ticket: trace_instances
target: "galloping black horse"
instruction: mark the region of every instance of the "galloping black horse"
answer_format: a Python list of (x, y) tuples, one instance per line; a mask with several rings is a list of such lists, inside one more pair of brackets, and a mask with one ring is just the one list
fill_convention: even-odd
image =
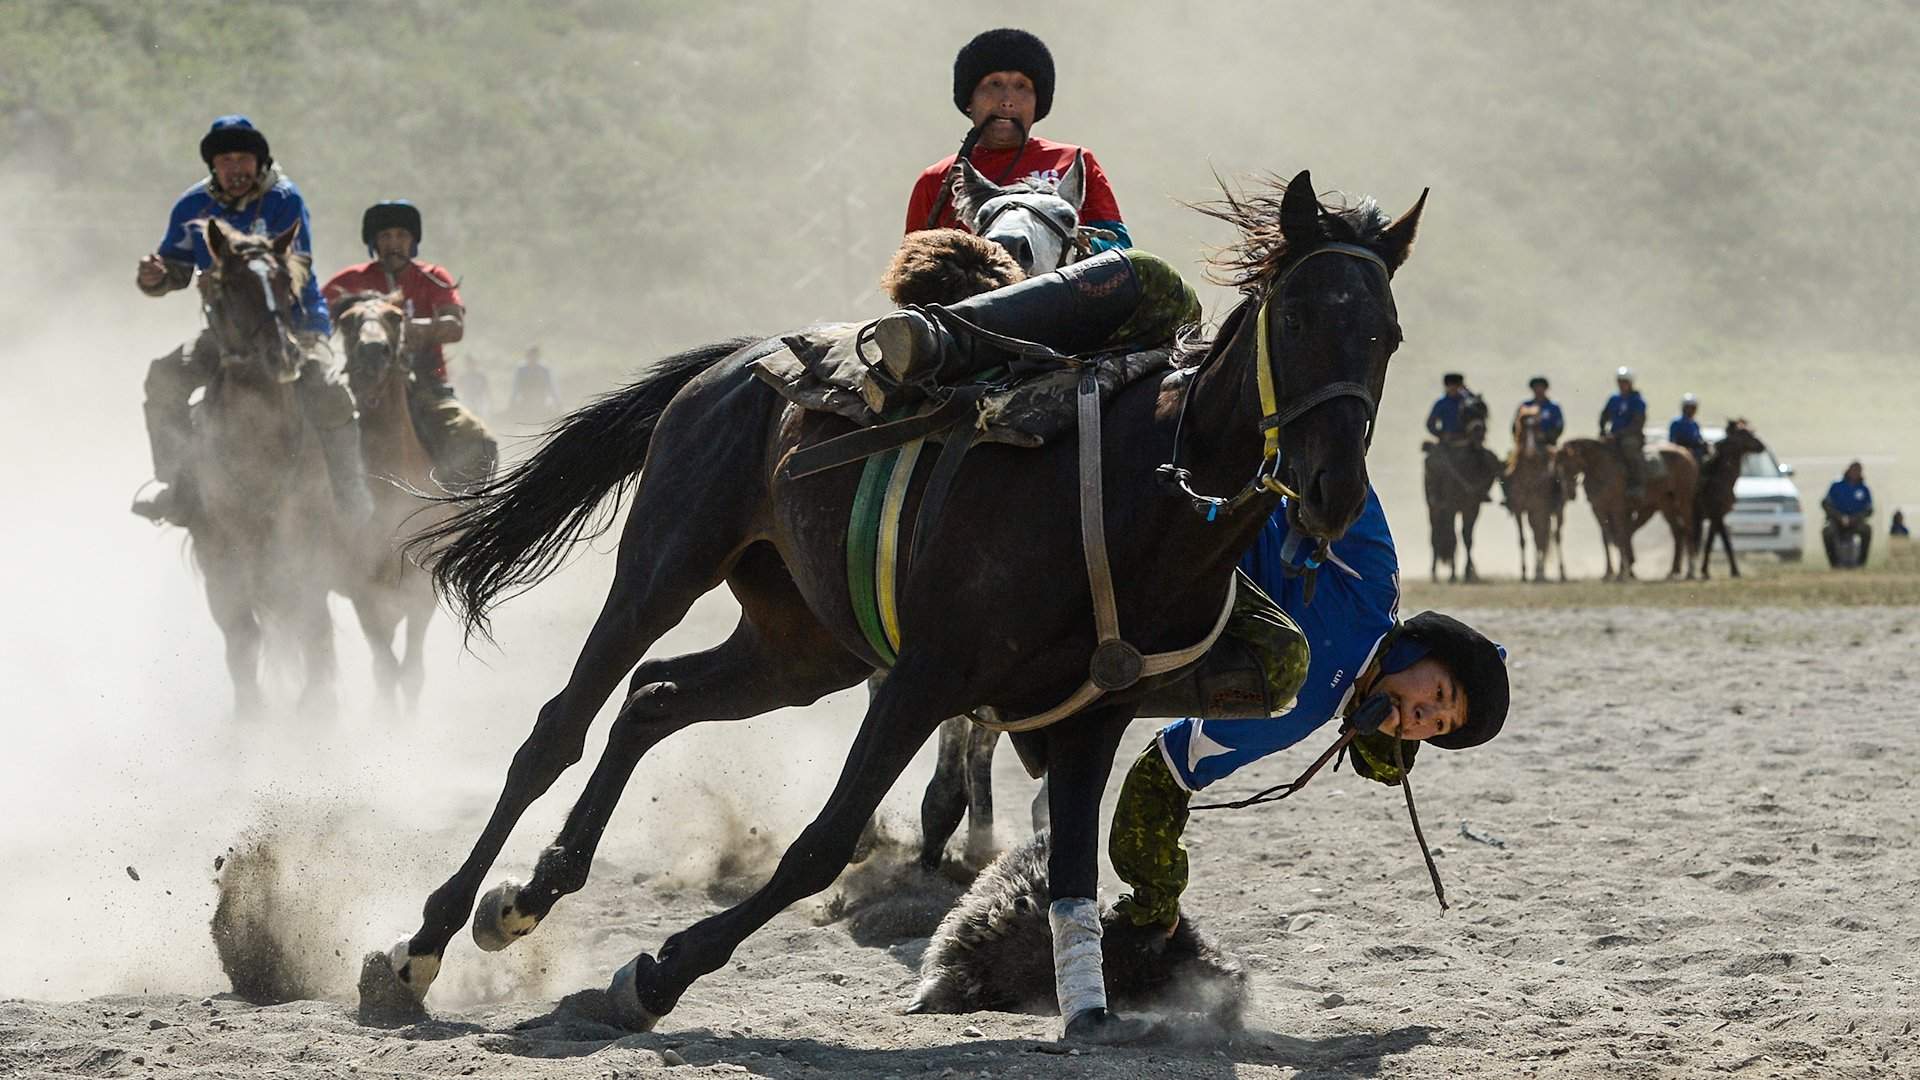
[[(793, 410), (743, 368), (750, 351), (730, 342), (680, 355), (565, 420), (539, 453), (479, 492), (459, 497), (462, 515), (424, 539), (456, 538), (434, 560), (437, 578), (474, 627), (502, 592), (537, 581), (590, 526), (601, 497), (637, 481), (609, 595), (564, 689), (546, 704), (511, 764), (501, 796), (471, 855), (425, 903), (421, 928), (387, 954), (371, 953), (362, 968), (362, 1004), (424, 996), (447, 944), (469, 916), (484, 877), (522, 812), (582, 755), (590, 720), (622, 678), (637, 665), (602, 759), (527, 886), (497, 891), (475, 916), (475, 938), (494, 949), (531, 930), (559, 898), (583, 886), (601, 833), (641, 756), (669, 734), (702, 721), (744, 718), (814, 700), (867, 678), (880, 664), (857, 628), (845, 573), (845, 534), (859, 469), (837, 469), (789, 480), (780, 465), (794, 451), (850, 430), (842, 418)], [(1239, 226), (1243, 239), (1223, 264), (1248, 294), (1195, 365), (1116, 393), (1102, 422), (1106, 534), (1120, 628), (1143, 653), (1181, 649), (1205, 638), (1224, 607), (1234, 565), (1289, 484), (1296, 524), (1317, 535), (1337, 538), (1360, 513), (1368, 486), (1365, 451), (1389, 359), (1401, 339), (1389, 279), (1410, 252), (1424, 199), (1391, 224), (1370, 200), (1348, 210), (1322, 207), (1304, 171), (1283, 190), (1228, 198), (1209, 211)], [(967, 457), (899, 592), (903, 648), (871, 703), (831, 797), (755, 895), (668, 938), (656, 959), (641, 954), (614, 978), (613, 1004), (627, 1024), (648, 1028), (774, 914), (835, 881), (882, 796), (942, 719), (985, 705), (1028, 716), (1053, 708), (1086, 683), (1097, 634), (1081, 543), (1077, 446), (1066, 438), (1035, 451), (982, 445)], [(1097, 881), (1098, 802), (1119, 740), (1151, 678), (1110, 694), (1054, 725), (1015, 737), (1028, 757), (1049, 764), (1053, 844), (1048, 873), (1054, 898), (1093, 898)], [(725, 582), (739, 600), (743, 617), (723, 645), (684, 657), (642, 659), (701, 595)], [(1177, 452), (1190, 491), (1245, 493), (1214, 516), (1153, 477)], [(1263, 443), (1263, 422), (1279, 425), (1277, 461)]]

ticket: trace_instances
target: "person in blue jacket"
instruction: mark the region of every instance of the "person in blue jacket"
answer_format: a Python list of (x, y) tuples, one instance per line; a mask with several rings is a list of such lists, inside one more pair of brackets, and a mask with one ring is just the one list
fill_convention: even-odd
[(1857, 535), (1860, 540), (1859, 560), (1854, 567), (1865, 566), (1872, 536), (1868, 520), (1874, 511), (1870, 489), (1864, 483), (1862, 463), (1856, 460), (1849, 464), (1842, 476), (1830, 485), (1821, 504), (1827, 516), (1826, 526), (1823, 530), (1823, 540), (1830, 566), (1839, 565), (1837, 546), (1842, 536)]
[[(216, 118), (200, 142), (200, 155), (210, 174), (186, 190), (176, 201), (158, 249), (139, 260), (135, 282), (143, 294), (157, 298), (188, 287), (212, 262), (202, 223), (216, 216), (243, 233), (273, 237), (297, 226), (293, 252), (311, 264), (311, 220), (299, 189), (275, 167), (267, 138), (242, 114)], [(327, 342), (331, 331), (328, 308), (310, 272), (298, 297), (294, 336), (303, 356), (294, 397), (319, 438), (337, 502), (352, 521), (365, 522), (371, 511), (354, 400)], [(193, 511), (190, 478), (185, 469), (192, 428), (188, 402), (194, 391), (208, 383), (218, 365), (219, 343), (205, 328), (190, 345), (180, 347), (150, 365), (145, 385), (145, 413), (158, 489), (134, 503), (133, 512), (158, 522), (186, 524)]]
[(1537, 410), (1538, 416), (1536, 429), (1541, 442), (1548, 447), (1555, 446), (1565, 430), (1564, 414), (1561, 407), (1549, 397), (1550, 383), (1544, 375), (1538, 375), (1529, 380), (1528, 386), (1533, 394), (1516, 409), (1516, 419), (1520, 408), (1532, 407)]
[(1708, 447), (1696, 418), (1698, 410), (1698, 400), (1694, 394), (1688, 393), (1683, 396), (1681, 403), (1681, 414), (1671, 421), (1668, 430), (1668, 441), (1687, 449), (1698, 463), (1707, 455)]
[(1619, 457), (1625, 471), (1627, 499), (1634, 502), (1644, 497), (1645, 489), (1644, 430), (1647, 410), (1644, 399), (1634, 386), (1634, 374), (1630, 368), (1623, 366), (1616, 370), (1617, 391), (1609, 398), (1600, 415), (1599, 432), (1601, 438), (1611, 443)]
[(1391, 710), (1373, 734), (1359, 736), (1351, 746), (1355, 771), (1384, 783), (1397, 784), (1402, 775), (1395, 763), (1395, 737), (1402, 761), (1410, 764), (1421, 740), (1452, 750), (1476, 746), (1494, 737), (1504, 724), (1510, 695), (1503, 649), (1466, 624), (1432, 611), (1399, 621), (1400, 580), (1396, 550), (1378, 496), (1370, 490), (1362, 515), (1318, 562), (1318, 542), (1290, 528), (1284, 503), (1271, 517), (1239, 568), (1278, 605), (1272, 616), (1286, 624), (1280, 647), (1304, 655), (1304, 665), (1279, 665), (1295, 669), (1292, 697), (1264, 717), (1189, 717), (1166, 725), (1134, 762), (1123, 784), (1110, 835), (1109, 854), (1115, 870), (1132, 890), (1115, 906), (1137, 926), (1174, 926), (1187, 879), (1187, 860), (1181, 841), (1191, 795), (1252, 763), (1292, 746), (1352, 711), (1362, 701), (1382, 696)]
[(1446, 445), (1462, 443), (1466, 440), (1468, 420), (1464, 414), (1467, 407), (1474, 399), (1474, 395), (1467, 389), (1464, 375), (1456, 371), (1443, 374), (1443, 395), (1433, 403), (1426, 421), (1426, 430)]

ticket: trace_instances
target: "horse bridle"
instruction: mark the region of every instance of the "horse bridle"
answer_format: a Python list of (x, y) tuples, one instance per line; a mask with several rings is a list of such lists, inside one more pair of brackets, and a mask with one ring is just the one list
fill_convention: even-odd
[[(257, 254), (246, 257), (246, 268), (261, 280), (267, 315), (241, 334), (238, 343), (223, 341), (224, 353), (243, 355), (267, 330), (276, 329), (289, 332), (277, 342), (285, 350), (290, 334), (290, 314), (283, 310), (276, 296), (273, 277), (274, 263), (264, 255)], [(209, 316), (219, 313), (221, 323), (233, 324), (224, 299), (225, 271), (224, 265), (219, 276), (222, 286), (222, 294), (208, 300), (206, 304)], [(215, 325), (211, 316), (208, 324)]]
[(1022, 208), (1030, 211), (1069, 248), (1075, 247), (1078, 236), (1078, 229), (1068, 230), (1042, 209), (1027, 202), (1020, 201), (1020, 196), (1033, 193), (1015, 191), (997, 198), (1007, 200), (976, 223), (976, 234), (984, 236), (994, 221), (1012, 209)]
[(1325, 402), (1351, 397), (1364, 403), (1368, 420), (1364, 446), (1371, 447), (1384, 369), (1378, 374), (1372, 387), (1350, 380), (1331, 382), (1283, 405), (1284, 380), (1273, 359), (1269, 339), (1269, 310), (1273, 301), (1282, 296), (1291, 277), (1313, 256), (1328, 254), (1357, 258), (1381, 269), (1387, 306), (1392, 309), (1391, 272), (1380, 255), (1361, 245), (1333, 241), (1303, 253), (1261, 296), (1255, 322), (1257, 379), (1262, 408), (1263, 458), (1254, 475), (1237, 494), (1226, 498), (1200, 494), (1190, 486), (1191, 472), (1178, 466), (1182, 431), (1192, 390), (1205, 366), (1226, 349), (1211, 351), (1188, 376), (1181, 390), (1181, 403), (1174, 432), (1173, 459), (1155, 470), (1161, 481), (1178, 487), (1192, 502), (1195, 510), (1212, 522), (1222, 511), (1232, 513), (1251, 499), (1270, 494), (1296, 499), (1300, 497), (1278, 477), (1282, 460), (1279, 439), (1283, 427)]
[[(359, 327), (363, 325), (368, 317), (364, 315), (349, 324), (345, 316), (369, 301), (362, 300), (343, 309), (336, 316), (336, 321), (346, 333), (350, 340), (346, 344), (346, 368), (350, 378), (356, 371), (365, 370), (358, 362)], [(406, 339), (410, 328), (404, 314), (400, 321), (400, 329), (391, 342), (389, 365), (402, 363), (406, 353)], [(355, 397), (363, 407), (377, 407), (383, 400), (387, 382), (383, 375), (368, 393), (355, 390)]]

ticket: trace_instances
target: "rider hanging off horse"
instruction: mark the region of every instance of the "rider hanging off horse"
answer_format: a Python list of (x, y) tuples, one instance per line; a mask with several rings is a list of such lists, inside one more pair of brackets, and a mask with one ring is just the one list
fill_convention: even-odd
[(423, 217), (417, 206), (405, 200), (388, 200), (368, 207), (363, 214), (361, 237), (372, 259), (340, 270), (322, 286), (322, 293), (337, 311), (347, 298), (366, 293), (399, 294), (407, 317), (401, 337), (411, 375), (408, 400), (417, 431), (435, 465), (436, 477), (448, 491), (489, 477), (497, 462), (497, 444), (480, 420), (454, 397), (442, 346), (463, 340), (465, 308), (452, 272), (417, 258), (423, 235)]
[[(243, 115), (217, 117), (200, 143), (200, 155), (210, 174), (176, 199), (159, 249), (139, 260), (135, 282), (143, 294), (158, 298), (195, 284), (197, 271), (203, 306), (215, 303), (206, 272), (212, 262), (205, 235), (205, 222), (215, 218), (250, 236), (277, 236), (291, 232), (293, 257), (311, 265), (311, 222), (301, 192), (275, 165), (267, 138)], [(327, 304), (308, 272), (297, 297), (296, 344), (302, 356), (294, 397), (318, 437), (337, 505), (349, 521), (366, 522), (372, 513), (354, 400), (328, 345), (331, 329)], [(157, 488), (134, 503), (132, 511), (157, 523), (188, 524), (196, 508), (189, 452), (194, 428), (188, 400), (214, 377), (220, 363), (220, 344), (211, 329), (204, 329), (192, 342), (152, 362), (145, 382), (145, 412)]]

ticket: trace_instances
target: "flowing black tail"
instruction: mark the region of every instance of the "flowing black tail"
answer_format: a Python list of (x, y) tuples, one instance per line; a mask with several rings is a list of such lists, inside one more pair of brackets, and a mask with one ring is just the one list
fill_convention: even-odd
[(613, 510), (642, 470), (660, 414), (679, 391), (700, 374), (757, 338), (736, 338), (694, 348), (657, 362), (626, 387), (604, 394), (550, 426), (537, 452), (477, 487), (435, 500), (457, 509), (453, 516), (409, 538), (406, 553), (429, 570), (438, 591), (470, 633), (488, 634), (490, 608), (501, 599), (535, 585), (558, 569), (574, 544), (600, 536), (612, 525)]

